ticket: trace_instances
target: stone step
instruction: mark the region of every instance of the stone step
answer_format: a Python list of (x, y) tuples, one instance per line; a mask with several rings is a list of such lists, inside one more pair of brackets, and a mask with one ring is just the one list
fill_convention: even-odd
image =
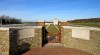
[(43, 47), (55, 47), (62, 46), (61, 43), (48, 43)]

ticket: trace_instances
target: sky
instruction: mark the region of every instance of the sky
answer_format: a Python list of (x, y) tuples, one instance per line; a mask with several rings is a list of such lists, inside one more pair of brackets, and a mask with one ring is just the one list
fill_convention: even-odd
[(0, 0), (0, 16), (4, 15), (17, 18), (22, 19), (22, 21), (37, 21), (39, 20), (52, 21), (56, 18), (59, 20), (72, 20), (77, 19), (92, 18), (96, 18), (100, 17), (100, 0)]

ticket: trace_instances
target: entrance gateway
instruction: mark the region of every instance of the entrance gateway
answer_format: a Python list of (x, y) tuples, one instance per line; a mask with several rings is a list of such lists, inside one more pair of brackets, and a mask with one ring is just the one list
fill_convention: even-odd
[[(46, 28), (46, 37), (42, 39), (45, 41), (42, 42), (48, 41), (46, 42), (53, 43), (60, 43), (61, 41), (61, 26), (67, 26), (67, 21), (66, 20), (62, 21), (59, 21), (56, 17), (53, 22), (49, 22), (51, 21), (47, 22), (43, 20), (39, 20), (37, 24), (38, 26), (42, 26)], [(46, 39), (47, 40), (45, 40), (45, 39)]]
[(60, 43), (61, 41), (61, 30), (60, 26), (54, 25), (55, 24), (50, 24), (47, 29), (48, 35), (47, 34), (48, 42), (51, 43)]

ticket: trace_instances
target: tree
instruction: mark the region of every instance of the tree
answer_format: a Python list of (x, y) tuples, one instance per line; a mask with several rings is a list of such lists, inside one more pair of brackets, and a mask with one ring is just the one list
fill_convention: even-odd
[(21, 24), (21, 20), (19, 19), (14, 18), (7, 16), (3, 16), (5, 15), (1, 16), (0, 17), (0, 23), (3, 24)]

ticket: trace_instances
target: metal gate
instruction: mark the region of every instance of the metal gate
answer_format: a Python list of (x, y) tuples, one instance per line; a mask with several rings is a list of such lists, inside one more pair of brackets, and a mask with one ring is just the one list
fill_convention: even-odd
[(51, 33), (48, 33), (48, 41), (50, 43), (60, 43), (61, 41), (61, 31), (59, 30), (57, 34), (53, 35), (54, 34), (49, 35)]

